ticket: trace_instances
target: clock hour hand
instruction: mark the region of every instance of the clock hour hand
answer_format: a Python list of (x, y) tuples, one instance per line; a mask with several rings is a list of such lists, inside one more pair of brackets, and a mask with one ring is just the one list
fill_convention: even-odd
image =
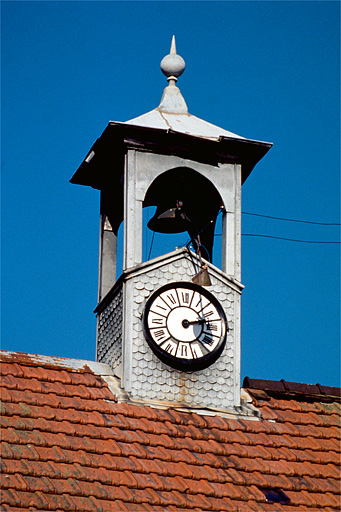
[(193, 321), (189, 321), (186, 319), (185, 318), (182, 322), (182, 326), (185, 328), (188, 328), (190, 325), (197, 324), (205, 323), (205, 319), (198, 319)]

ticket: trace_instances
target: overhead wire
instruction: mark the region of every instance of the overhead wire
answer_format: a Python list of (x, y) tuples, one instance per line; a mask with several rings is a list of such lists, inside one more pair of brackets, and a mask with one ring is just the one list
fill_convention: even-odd
[[(260, 234), (242, 233), (241, 236), (257, 237), (275, 239), (288, 241), (304, 243), (319, 244), (341, 244), (341, 241), (325, 241), (307, 240), (297, 239), (282, 237), (274, 236), (270, 235)], [(222, 233), (217, 233), (219, 234), (214, 234), (215, 237), (222, 236)]]
[[(247, 212), (242, 211), (242, 214), (247, 215), (255, 216), (275, 220), (298, 223), (302, 223), (307, 224), (325, 226), (340, 226), (340, 223), (330, 223), (313, 221), (296, 219), (272, 216), (263, 214)], [(300, 243), (321, 244), (340, 244), (340, 241), (329, 241), (307, 240), (299, 239), (260, 234), (242, 233), (242, 236), (257, 237), (275, 239), (288, 241)]]
[[(256, 234), (242, 233), (242, 236), (257, 237), (268, 238), (282, 240), (296, 242), (304, 243), (319, 244), (341, 244), (341, 241), (323, 241), (309, 240), (295, 239), (283, 237), (271, 236), (273, 235)], [(216, 236), (220, 236), (222, 235), (218, 235)]]
[(255, 213), (247, 212), (242, 211), (242, 214), (247, 215), (261, 217), (266, 218), (283, 221), (293, 222), (311, 224), (317, 225), (332, 226), (341, 226), (341, 224), (339, 223), (330, 223), (311, 221), (294, 219), (278, 217), (267, 215)]
[[(279, 217), (256, 213), (242, 211), (241, 214), (247, 215), (265, 218), (282, 221), (300, 223), (316, 225), (327, 226), (341, 226), (341, 223), (331, 223), (312, 221)], [(308, 240), (298, 239), (268, 235), (262, 234), (242, 233), (242, 236), (254, 237), (274, 239), (288, 241), (297, 243), (320, 244), (341, 244), (341, 241), (328, 241)], [(151, 252), (153, 244), (155, 232), (153, 232), (149, 254), (148, 258), (149, 260)], [(187, 246), (192, 242), (191, 238), (188, 243), (184, 244)], [(219, 236), (223, 234), (219, 233), (214, 235), (214, 237)], [(208, 226), (205, 226), (202, 231)]]

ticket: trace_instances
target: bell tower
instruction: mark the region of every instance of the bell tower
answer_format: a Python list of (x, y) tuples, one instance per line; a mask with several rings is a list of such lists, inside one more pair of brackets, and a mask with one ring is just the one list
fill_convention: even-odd
[[(101, 191), (98, 305), (95, 310), (98, 319), (97, 334), (97, 360), (111, 365), (125, 399), (160, 407), (172, 405), (184, 408), (231, 411), (240, 408), (240, 298), (243, 287), (241, 280), (241, 186), (257, 163), (271, 147), (270, 143), (246, 139), (189, 114), (186, 103), (176, 83), (185, 69), (185, 61), (177, 54), (174, 35), (170, 52), (161, 62), (161, 69), (168, 81), (159, 106), (152, 111), (126, 122), (111, 122), (93, 145), (88, 154), (70, 181), (74, 183), (91, 186)], [(147, 225), (153, 232), (170, 233), (187, 232), (193, 248), (184, 247), (142, 263), (142, 211), (146, 206), (156, 206), (155, 214)], [(215, 222), (222, 211), (222, 269), (212, 264)], [(122, 221), (124, 229), (122, 274), (116, 281), (117, 233)]]

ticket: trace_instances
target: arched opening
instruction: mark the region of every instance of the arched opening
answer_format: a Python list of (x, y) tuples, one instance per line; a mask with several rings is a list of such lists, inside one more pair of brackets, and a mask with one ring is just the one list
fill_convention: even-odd
[[(143, 204), (144, 210), (156, 205), (155, 214), (147, 220), (148, 228), (159, 235), (166, 241), (171, 240), (176, 243), (169, 250), (165, 250), (165, 244), (162, 244), (163, 254), (172, 250), (177, 246), (183, 246), (188, 243), (207, 260), (212, 261), (214, 233), (217, 217), (222, 205), (222, 199), (214, 185), (205, 177), (196, 171), (188, 168), (180, 167), (165, 172), (157, 177), (151, 184), (147, 190)], [(150, 259), (146, 253), (144, 259)]]

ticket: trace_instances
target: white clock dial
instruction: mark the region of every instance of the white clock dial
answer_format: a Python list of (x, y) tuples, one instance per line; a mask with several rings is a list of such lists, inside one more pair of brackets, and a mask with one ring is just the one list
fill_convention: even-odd
[(166, 285), (154, 293), (147, 302), (143, 317), (144, 333), (147, 340), (154, 353), (164, 362), (178, 369), (190, 371), (204, 368), (213, 363), (221, 353), (224, 347), (227, 328), (226, 318), (221, 305), (213, 295), (205, 289), (191, 283), (179, 282)]

